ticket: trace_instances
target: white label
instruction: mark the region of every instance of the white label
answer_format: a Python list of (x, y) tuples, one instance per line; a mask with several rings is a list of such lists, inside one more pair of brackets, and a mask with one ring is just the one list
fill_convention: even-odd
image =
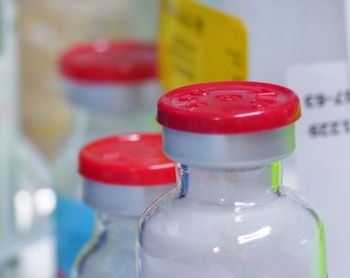
[(294, 65), (287, 72), (287, 85), (299, 94), (302, 103), (303, 113), (302, 119), (297, 124), (297, 146), (295, 157), (298, 178), (301, 192), (320, 212), (326, 226), (328, 257), (328, 267), (330, 277), (343, 278), (348, 278), (350, 274), (347, 267), (350, 247), (350, 126), (350, 88), (347, 75), (348, 71), (346, 62), (341, 61), (308, 65)]

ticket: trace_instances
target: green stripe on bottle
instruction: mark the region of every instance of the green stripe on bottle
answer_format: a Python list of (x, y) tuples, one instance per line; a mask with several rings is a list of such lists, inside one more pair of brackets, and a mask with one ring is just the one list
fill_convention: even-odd
[(320, 266), (321, 270), (320, 268), (321, 277), (324, 278), (328, 277), (327, 271), (327, 267), (326, 248), (326, 235), (324, 225), (322, 221), (321, 220), (319, 227), (320, 248), (320, 261), (321, 259)]
[(281, 163), (279, 162), (274, 162), (272, 165), (271, 169), (272, 175), (272, 189), (276, 192), (280, 189), (281, 183)]

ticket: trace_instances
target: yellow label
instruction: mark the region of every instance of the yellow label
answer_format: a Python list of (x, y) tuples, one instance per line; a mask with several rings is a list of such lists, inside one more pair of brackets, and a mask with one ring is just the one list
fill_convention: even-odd
[(165, 90), (194, 83), (211, 81), (234, 80), (246, 80), (248, 73), (247, 33), (244, 25), (241, 20), (235, 17), (190, 0), (160, 0), (160, 35), (159, 40), (160, 62), (160, 70), (161, 80)]

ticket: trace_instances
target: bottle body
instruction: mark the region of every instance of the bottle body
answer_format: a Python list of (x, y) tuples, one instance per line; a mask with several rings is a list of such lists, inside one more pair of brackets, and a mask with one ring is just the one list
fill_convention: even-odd
[(107, 213), (100, 213), (98, 219), (99, 227), (94, 239), (85, 249), (81, 254), (78, 260), (73, 276), (74, 278), (115, 277), (120, 277), (131, 278), (135, 277), (135, 246), (134, 242), (136, 235), (138, 217), (111, 215)]
[(315, 212), (305, 203), (293, 195), (273, 184), (273, 170), (268, 167), (245, 170), (206, 170), (193, 168), (181, 165), (181, 187), (165, 196), (145, 213), (141, 220), (138, 238), (138, 278), (183, 277), (222, 277), (251, 278), (256, 277), (287, 278), (291, 277), (310, 278), (326, 278), (325, 254), (323, 225)]

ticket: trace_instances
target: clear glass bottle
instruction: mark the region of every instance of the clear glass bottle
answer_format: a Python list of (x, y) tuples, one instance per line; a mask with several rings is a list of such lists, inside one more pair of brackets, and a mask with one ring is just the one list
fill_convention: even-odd
[(108, 278), (112, 277), (135, 278), (135, 242), (138, 220), (143, 211), (155, 200), (175, 187), (176, 180), (174, 163), (167, 159), (162, 152), (162, 138), (160, 134), (127, 134), (102, 139), (91, 143), (84, 147), (80, 154), (80, 173), (84, 179), (84, 202), (96, 211), (98, 216), (98, 232), (90, 244), (81, 254), (77, 262), (73, 276), (77, 278)]
[(156, 71), (156, 54), (154, 46), (147, 44), (132, 42), (116, 42), (104, 40), (89, 44), (75, 46), (63, 54), (60, 61), (60, 69), (63, 81), (63, 95), (74, 111), (74, 120), (71, 132), (62, 149), (57, 156), (54, 167), (55, 184), (58, 196), (57, 208), (55, 214), (57, 233), (57, 254), (60, 276), (67, 277), (70, 272), (75, 258), (80, 250), (91, 237), (94, 230), (94, 212), (79, 201), (80, 179), (76, 172), (76, 158), (81, 147), (86, 143), (99, 137), (121, 132), (142, 131), (152, 131), (158, 129), (153, 119), (155, 112), (154, 106), (160, 93), (158, 86)]
[(138, 278), (190, 278), (194, 277), (209, 278), (253, 278), (258, 277), (281, 278), (323, 278), (327, 277), (324, 232), (322, 221), (310, 205), (286, 188), (282, 186), (280, 160), (288, 156), (295, 148), (294, 123), (300, 116), (300, 105), (298, 97), (287, 88), (264, 83), (244, 82), (220, 82), (194, 85), (173, 90), (161, 98), (158, 104), (158, 121), (163, 125), (164, 143), (164, 150), (167, 156), (179, 163), (179, 187), (156, 202), (145, 213), (140, 221), (137, 248)]

